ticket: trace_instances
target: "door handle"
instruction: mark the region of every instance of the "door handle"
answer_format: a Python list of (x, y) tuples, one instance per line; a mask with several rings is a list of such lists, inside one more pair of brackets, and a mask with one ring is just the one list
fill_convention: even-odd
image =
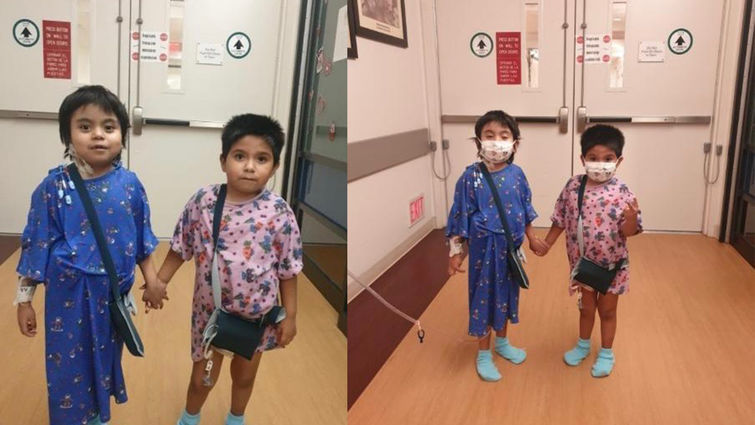
[(587, 118), (587, 123), (618, 123), (653, 124), (710, 124), (712, 119), (711, 116), (592, 116)]
[(132, 117), (131, 117), (133, 133), (135, 135), (142, 135), (142, 128), (144, 124), (143, 112), (143, 108), (139, 106), (134, 106), (132, 110)]
[(154, 125), (163, 126), (184, 127), (210, 129), (220, 129), (224, 128), (224, 123), (215, 121), (189, 120), (174, 119), (154, 118), (146, 118), (143, 114), (143, 108), (139, 106), (135, 106), (132, 110), (131, 118), (132, 118), (133, 135), (141, 135), (143, 131), (144, 126)]
[(580, 105), (577, 109), (577, 132), (581, 134), (584, 130), (587, 122), (587, 118), (586, 107)]
[[(559, 116), (530, 116), (518, 115), (513, 117), (517, 123), (537, 123), (541, 124), (550, 123), (559, 123)], [(446, 124), (458, 124), (475, 123), (479, 117), (478, 115), (441, 115), (441, 123)]]
[(569, 112), (568, 107), (563, 106), (559, 109), (558, 116), (559, 132), (563, 134), (567, 133), (568, 129), (568, 118)]

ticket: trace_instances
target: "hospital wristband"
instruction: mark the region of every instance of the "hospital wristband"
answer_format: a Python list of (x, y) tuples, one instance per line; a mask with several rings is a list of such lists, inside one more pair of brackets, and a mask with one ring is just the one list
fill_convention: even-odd
[(19, 276), (18, 283), (17, 291), (15, 300), (13, 301), (13, 305), (16, 306), (20, 303), (31, 302), (35, 291), (36, 287), (32, 280), (27, 277)]

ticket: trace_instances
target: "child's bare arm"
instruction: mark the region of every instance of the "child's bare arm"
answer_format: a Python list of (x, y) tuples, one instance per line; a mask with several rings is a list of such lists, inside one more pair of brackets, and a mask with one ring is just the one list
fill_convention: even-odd
[(179, 254), (170, 249), (157, 274), (157, 278), (163, 283), (168, 284), (174, 275), (177, 270), (182, 266), (184, 262), (183, 258)]
[(153, 254), (148, 256), (138, 264), (145, 280), (145, 282), (148, 286), (154, 282), (157, 276), (156, 270), (153, 259)]
[(296, 326), (297, 304), (297, 279), (295, 275), (292, 279), (285, 279), (280, 282), (281, 294), (281, 302), (286, 312), (286, 316), (278, 325), (277, 331), (278, 343), (282, 348), (290, 343), (297, 333)]
[(546, 234), (545, 243), (550, 247), (552, 247), (555, 242), (556, 242), (560, 235), (564, 230), (564, 228), (560, 227), (559, 227), (554, 223), (551, 227), (547, 235)]

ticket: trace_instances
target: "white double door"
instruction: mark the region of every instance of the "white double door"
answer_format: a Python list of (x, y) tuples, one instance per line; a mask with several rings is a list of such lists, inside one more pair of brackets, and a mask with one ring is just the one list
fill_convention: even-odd
[[(147, 190), (151, 205), (153, 230), (160, 237), (170, 237), (178, 215), (191, 194), (203, 185), (224, 181), (219, 162), (221, 125), (234, 115), (249, 112), (274, 116), (288, 130), (301, 2), (290, 0), (250, 2), (242, 0), (214, 2), (208, 0), (114, 1), (75, 0), (30, 2), (11, 0), (0, 4), (0, 27), (10, 29), (20, 20), (32, 21), (43, 34), (43, 22), (52, 21), (70, 25), (70, 78), (45, 78), (44, 73), (44, 39), (27, 48), (8, 36), (0, 40), (0, 50), (6, 59), (0, 62), (0, 129), (5, 145), (0, 177), (11, 184), (2, 189), (3, 207), (0, 212), (0, 233), (20, 233), (25, 222), (31, 192), (48, 170), (63, 159), (57, 130), (56, 113), (63, 98), (78, 87), (87, 84), (102, 84), (117, 94), (128, 108), (133, 124), (124, 158), (124, 164), (137, 173)], [(285, 166), (281, 166), (270, 186), (280, 190)], [(142, 57), (133, 53), (140, 45)]]
[[(638, 195), (646, 230), (701, 232), (703, 219), (706, 185), (703, 172), (705, 158), (703, 147), (710, 138), (719, 44), (723, 0), (694, 2), (694, 8), (688, 2), (641, 0), (616, 1), (608, 0), (560, 1), (530, 0), (503, 2), (489, 0), (473, 2), (436, 1), (443, 137), (450, 140), (451, 178), (453, 182), (475, 157), (473, 119), (488, 110), (501, 109), (520, 119), (522, 140), (514, 161), (524, 169), (533, 191), (533, 204), (540, 216), (533, 224), (548, 227), (555, 200), (569, 177), (583, 172), (579, 140), (583, 123), (606, 122), (619, 128), (625, 135), (624, 161), (617, 174)], [(492, 51), (478, 50), (480, 37), (471, 40), (478, 33), (488, 34), (493, 41)], [(508, 49), (497, 51), (498, 41), (506, 41)], [(449, 184), (449, 197), (453, 196), (454, 186)]]

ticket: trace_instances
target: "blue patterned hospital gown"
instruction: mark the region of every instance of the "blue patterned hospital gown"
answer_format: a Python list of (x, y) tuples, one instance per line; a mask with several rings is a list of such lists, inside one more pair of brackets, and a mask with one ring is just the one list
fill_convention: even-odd
[[(49, 414), (51, 425), (84, 424), (99, 414), (103, 422), (110, 420), (109, 397), (114, 396), (117, 403), (125, 402), (127, 397), (121, 363), (123, 343), (111, 326), (108, 304), (110, 293), (108, 278), (86, 214), (77, 192), (69, 186), (69, 178), (64, 166), (53, 168), (33, 193), (27, 223), (22, 236), (22, 252), (16, 272), (46, 285), (44, 324)], [(110, 249), (119, 279), (121, 292), (126, 294), (133, 285), (135, 266), (155, 250), (157, 241), (150, 227), (148, 202), (144, 189), (136, 175), (117, 164), (114, 169), (102, 176), (85, 181)], [(66, 194), (71, 200), (70, 206), (66, 201)]]
[[(492, 193), (479, 168), (483, 163), (476, 163), (466, 168), (456, 185), (453, 205), (450, 212), (446, 232), (447, 237), (456, 235), (467, 239), (469, 250), (468, 282), (469, 292), (469, 334), (477, 337), (484, 336), (490, 327), (500, 331), (508, 318), (513, 324), (519, 321), (518, 312), (519, 288), (510, 275), (506, 259), (507, 242)], [(515, 245), (520, 246), (524, 239), (525, 227), (538, 216), (531, 204), (531, 192), (526, 178), (521, 168), (510, 163), (503, 169), (490, 174), (498, 189)]]

